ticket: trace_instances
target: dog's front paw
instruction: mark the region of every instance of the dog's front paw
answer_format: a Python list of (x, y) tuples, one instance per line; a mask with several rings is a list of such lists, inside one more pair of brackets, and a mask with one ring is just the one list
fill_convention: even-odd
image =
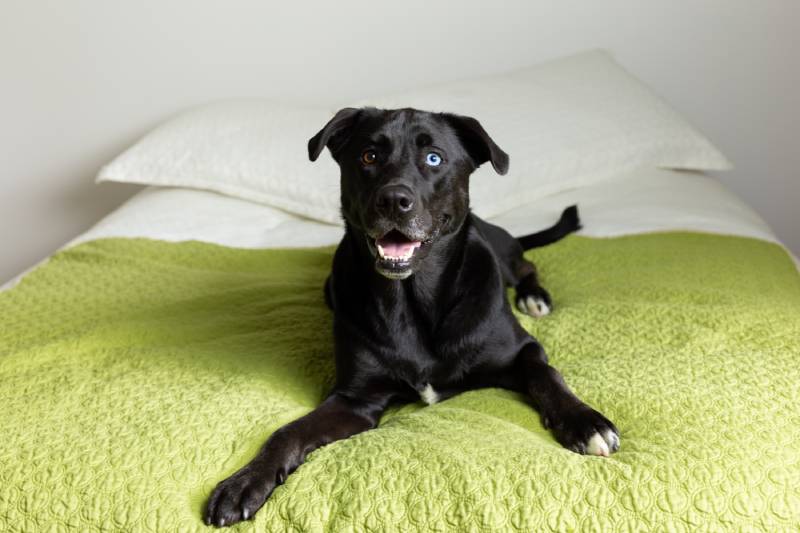
[(602, 456), (606, 457), (618, 450), (620, 446), (619, 432), (612, 422), (598, 412), (586, 405), (580, 405), (556, 417), (546, 418), (544, 421), (546, 426), (551, 428), (557, 440), (566, 448), (581, 454)]
[(248, 465), (237, 473), (219, 483), (212, 493), (207, 503), (204, 520), (207, 525), (213, 525), (217, 527), (229, 526), (238, 522), (252, 518), (256, 512), (261, 508), (271, 493), (280, 481), (273, 476)]
[(552, 301), (550, 295), (544, 288), (537, 286), (535, 290), (517, 291), (517, 298), (516, 302), (518, 308), (521, 312), (536, 318), (542, 317), (548, 315), (552, 309)]

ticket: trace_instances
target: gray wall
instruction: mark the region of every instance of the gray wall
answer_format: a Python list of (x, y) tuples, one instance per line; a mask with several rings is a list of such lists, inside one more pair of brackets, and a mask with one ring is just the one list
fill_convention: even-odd
[(0, 282), (35, 263), (133, 194), (135, 187), (109, 184), (94, 186), (93, 177), (99, 167), (159, 122), (182, 108), (214, 99), (257, 96), (333, 104), (387, 90), (503, 70), (594, 47), (609, 48), (623, 65), (647, 82), (713, 140), (737, 165), (721, 179), (753, 205), (795, 252), (800, 252), (798, 205), (800, 198), (800, 150), (794, 130), (800, 117), (800, 61), (797, 56), (800, 3), (795, 0), (552, 1), (420, 1), (386, 2), (343, 0), (332, 2), (199, 1), (193, 0), (109, 2), (99, 0), (2, 0), (0, 20)]

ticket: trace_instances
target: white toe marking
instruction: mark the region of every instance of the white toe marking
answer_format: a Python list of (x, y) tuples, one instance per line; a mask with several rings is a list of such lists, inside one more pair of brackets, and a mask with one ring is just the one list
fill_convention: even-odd
[(537, 318), (550, 314), (550, 309), (546, 302), (542, 299), (537, 298), (533, 296), (528, 296), (525, 301), (526, 313)]
[(423, 402), (429, 405), (431, 405), (438, 402), (439, 398), (438, 395), (431, 385), (432, 384), (427, 384), (425, 388), (420, 392), (420, 396)]
[(545, 301), (541, 300), (540, 303), (541, 315), (544, 316), (550, 314), (551, 310), (548, 305)]
[(619, 437), (615, 432), (608, 428), (604, 434), (604, 439), (608, 445), (610, 451), (614, 451), (619, 448), (620, 443)]
[(608, 445), (603, 437), (598, 433), (594, 433), (590, 438), (586, 445), (586, 453), (590, 455), (597, 455), (607, 457), (609, 456), (609, 449)]
[(242, 510), (243, 521), (244, 520), (248, 520), (249, 516), (249, 512), (247, 508), (243, 507)]

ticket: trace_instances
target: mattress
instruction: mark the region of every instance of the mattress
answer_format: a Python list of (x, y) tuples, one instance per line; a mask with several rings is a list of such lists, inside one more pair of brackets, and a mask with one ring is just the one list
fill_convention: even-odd
[[(520, 323), (540, 340), (577, 395), (612, 418), (621, 431), (622, 449), (610, 458), (581, 456), (560, 448), (522, 396), (497, 389), (471, 391), (429, 407), (418, 403), (391, 408), (375, 430), (318, 449), (240, 531), (541, 531), (545, 530), (792, 531), (800, 527), (799, 408), (800, 278), (785, 251), (754, 213), (710, 178), (655, 170), (629, 175), (598, 189), (569, 191), (494, 219), (519, 235), (549, 225), (567, 203), (580, 204), (586, 229), (553, 245), (530, 252), (557, 304), (552, 315), (538, 320), (517, 314)], [(333, 379), (331, 321), (321, 290), (341, 228), (299, 219), (269, 208), (196, 191), (148, 189), (0, 295), (0, 396), (3, 445), (0, 449), (0, 530), (203, 531), (202, 508), (213, 486), (247, 462), (273, 430), (311, 410), (323, 398)]]

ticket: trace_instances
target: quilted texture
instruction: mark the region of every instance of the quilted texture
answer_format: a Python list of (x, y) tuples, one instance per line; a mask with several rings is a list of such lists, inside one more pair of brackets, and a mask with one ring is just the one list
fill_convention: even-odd
[[(239, 531), (483, 531), (487, 530), (686, 531), (796, 531), (800, 525), (800, 364), (800, 277), (781, 247), (756, 240), (696, 234), (655, 234), (603, 240), (574, 237), (533, 253), (557, 306), (549, 318), (521, 320), (543, 343), (568, 382), (585, 400), (608, 415), (621, 430), (622, 449), (609, 459), (581, 456), (561, 449), (520, 395), (493, 389), (469, 392), (428, 408), (419, 403), (392, 409), (377, 429), (317, 450), (277, 491), (253, 521), (236, 526)], [(332, 380), (330, 316), (323, 304), (321, 286), (331, 261), (331, 249), (282, 251), (232, 249), (208, 244), (114, 239), (88, 242), (57, 255), (0, 298), (0, 531), (120, 530), (131, 531), (191, 531), (208, 529), (201, 522), (202, 506), (213, 485), (247, 462), (272, 431), (312, 409), (321, 399)]]

